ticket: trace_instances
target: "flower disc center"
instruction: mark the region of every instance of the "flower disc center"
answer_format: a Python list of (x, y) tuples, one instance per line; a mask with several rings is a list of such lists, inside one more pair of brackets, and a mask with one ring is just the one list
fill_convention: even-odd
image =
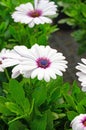
[(83, 122), (83, 124), (86, 128), (86, 118)]
[(50, 63), (50, 61), (48, 59), (44, 58), (39, 58), (37, 61), (38, 68), (39, 67), (44, 68), (44, 69), (48, 67), (49, 67)]
[(0, 61), (0, 64), (2, 64), (2, 61)]
[(34, 11), (30, 11), (27, 15), (29, 15), (29, 16), (34, 18), (37, 17), (41, 16), (42, 12), (41, 10), (32, 10)]

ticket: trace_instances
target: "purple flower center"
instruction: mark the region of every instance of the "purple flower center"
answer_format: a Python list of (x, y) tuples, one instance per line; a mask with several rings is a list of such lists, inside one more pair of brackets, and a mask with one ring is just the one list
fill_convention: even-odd
[(85, 127), (86, 127), (86, 118), (84, 118), (84, 120), (82, 122)]
[(37, 63), (38, 67), (43, 68), (45, 69), (49, 67), (51, 63), (49, 60), (50, 59), (44, 58), (39, 58), (38, 60), (37, 58)]
[(37, 17), (41, 16), (42, 15), (42, 11), (40, 10), (32, 10), (34, 11), (30, 11), (27, 15), (34, 18)]

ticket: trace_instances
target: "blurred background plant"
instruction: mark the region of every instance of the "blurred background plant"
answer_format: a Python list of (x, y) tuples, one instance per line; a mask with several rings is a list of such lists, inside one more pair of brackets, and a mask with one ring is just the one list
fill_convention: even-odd
[(85, 27), (86, 23), (86, 1), (84, 0), (53, 0), (57, 3), (59, 11), (59, 15), (57, 19), (56, 20), (58, 21), (56, 21), (58, 25), (59, 25), (61, 29), (66, 29), (65, 25), (66, 26), (69, 25), (69, 29), (72, 29), (73, 31), (71, 35), (72, 35), (72, 36), (76, 41), (79, 45), (78, 52), (78, 54), (82, 54), (86, 52), (86, 25)]

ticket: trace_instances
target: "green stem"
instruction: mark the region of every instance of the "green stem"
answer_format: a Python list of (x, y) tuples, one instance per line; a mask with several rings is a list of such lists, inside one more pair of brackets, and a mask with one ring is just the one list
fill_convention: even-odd
[(7, 69), (4, 70), (6, 76), (9, 81), (10, 79), (10, 77), (8, 73)]

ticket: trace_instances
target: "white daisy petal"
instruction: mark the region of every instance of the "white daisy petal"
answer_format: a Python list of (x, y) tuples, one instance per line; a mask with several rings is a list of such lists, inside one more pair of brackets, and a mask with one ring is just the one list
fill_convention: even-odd
[(30, 28), (34, 27), (35, 24), (34, 21), (30, 21), (32, 22), (28, 23), (28, 25)]
[(44, 76), (44, 69), (42, 69), (40, 68), (38, 75), (38, 80), (42, 80)]
[(52, 79), (56, 79), (56, 75), (52, 69), (50, 68), (48, 68), (47, 71), (49, 75)]
[(2, 51), (0, 53), (0, 71), (3, 72), (6, 67), (15, 66), (13, 65), (19, 64), (19, 59), (21, 59), (21, 57), (16, 53), (12, 50), (7, 49), (6, 51), (6, 49), (2, 49)]
[(4, 68), (8, 67), (13, 66), (20, 63), (20, 61), (16, 59), (15, 60), (13, 59), (6, 59), (2, 61), (2, 63)]
[(47, 83), (48, 82), (50, 81), (50, 77), (48, 72), (45, 70), (44, 71), (44, 79)]
[(18, 77), (20, 75), (20, 71), (17, 71), (13, 73), (12, 74), (11, 76), (13, 79)]
[(15, 51), (19, 54), (25, 56), (29, 53), (27, 52), (29, 52), (27, 47), (23, 46), (16, 46), (14, 47), (14, 51)]
[(22, 73), (25, 71), (30, 71), (36, 69), (34, 68), (38, 68), (34, 65), (32, 65), (32, 66), (28, 64), (29, 65), (22, 65)]
[(28, 24), (34, 19), (26, 15), (19, 12), (15, 11), (12, 16), (12, 18), (13, 18), (15, 22), (19, 22), (23, 23)]
[[(86, 59), (83, 58), (81, 60), (83, 63), (78, 63), (78, 65), (76, 67), (77, 70), (79, 70), (79, 72), (76, 73), (76, 75), (78, 76), (78, 79), (81, 82), (81, 86), (82, 86), (82, 91), (85, 91), (85, 87), (86, 87)], [(83, 64), (84, 63), (84, 64)], [(84, 88), (83, 88), (84, 87)]]
[(18, 10), (16, 11), (22, 11), (23, 13), (23, 11), (27, 12), (29, 10), (33, 10), (33, 5), (29, 2), (25, 4), (22, 4), (14, 9)]
[(37, 17), (38, 18), (34, 18), (34, 23), (37, 24), (42, 24), (43, 23), (41, 19)]
[(86, 65), (79, 63), (78, 64), (80, 65), (76, 66), (76, 70), (77, 69), (83, 72), (84, 74), (86, 71)]
[(4, 72), (4, 68), (1, 64), (0, 67), (0, 72)]
[(71, 121), (71, 124), (72, 130), (86, 130), (86, 114), (81, 114), (77, 116)]
[(28, 70), (30, 71), (26, 71), (22, 73), (25, 78), (30, 78), (31, 74), (31, 72), (34, 70)]
[(44, 23), (52, 23), (52, 20), (51, 19), (47, 17), (41, 16), (40, 18), (43, 22)]
[(12, 70), (12, 74), (11, 76), (12, 78), (16, 78), (21, 74), (21, 70), (22, 66), (20, 65), (15, 66)]
[(34, 0), (34, 4), (32, 6), (32, 3), (28, 2), (29, 3), (22, 4), (15, 8), (15, 10), (12, 15), (12, 19), (13, 18), (15, 22), (19, 22), (23, 23), (28, 24), (28, 25), (30, 28), (34, 27), (35, 24), (38, 24), (36, 25), (41, 24), (48, 23), (52, 23), (51, 16), (55, 17), (57, 9), (57, 4), (56, 6), (54, 2), (50, 2), (49, 0), (44, 1), (46, 0), (42, 1), (44, 0)]
[(82, 58), (81, 60), (85, 65), (86, 63), (86, 59), (84, 58)]
[[(82, 88), (82, 91), (86, 92), (86, 87), (84, 87)], [(86, 86), (86, 84), (85, 85)], [(84, 85), (83, 85), (84, 86)]]
[(36, 77), (40, 71), (40, 68), (35, 69), (33, 72), (32, 70), (31, 77), (32, 79)]
[(35, 9), (39, 7), (38, 6), (39, 0), (34, 0), (34, 5)]

